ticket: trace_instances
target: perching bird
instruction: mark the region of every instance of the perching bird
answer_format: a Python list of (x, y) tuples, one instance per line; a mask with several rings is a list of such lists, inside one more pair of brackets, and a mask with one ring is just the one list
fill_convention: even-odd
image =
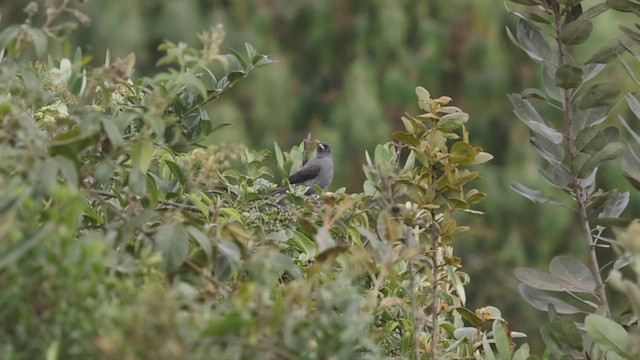
[[(305, 194), (309, 195), (315, 192), (313, 185), (316, 185), (322, 188), (327, 188), (332, 182), (334, 170), (331, 149), (329, 145), (325, 143), (319, 143), (316, 150), (316, 156), (310, 160), (298, 171), (290, 176), (288, 180), (289, 184), (295, 186), (301, 185), (307, 187)], [(289, 188), (289, 186), (277, 188), (273, 193), (276, 194), (280, 194), (286, 192)]]

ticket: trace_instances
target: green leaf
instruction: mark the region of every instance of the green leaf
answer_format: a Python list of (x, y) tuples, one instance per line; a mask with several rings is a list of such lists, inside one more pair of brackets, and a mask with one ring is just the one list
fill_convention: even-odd
[(236, 210), (232, 208), (220, 208), (219, 210), (221, 214), (225, 215), (226, 218), (230, 218), (235, 220), (240, 223), (242, 223), (242, 217), (240, 213)]
[(155, 236), (155, 244), (158, 251), (162, 254), (166, 271), (171, 273), (179, 269), (179, 268), (187, 258), (189, 250), (189, 235), (183, 226), (174, 224), (163, 224), (157, 230)]
[(534, 60), (540, 62), (548, 61), (548, 59), (551, 53), (551, 47), (542, 35), (539, 29), (528, 21), (521, 18), (518, 22), (516, 32), (517, 44)]
[(632, 47), (636, 43), (632, 39), (625, 35), (623, 35), (607, 42), (598, 49), (587, 61), (587, 63), (600, 63), (604, 64), (608, 63), (616, 58), (618, 54), (625, 52), (628, 48)]
[(150, 126), (154, 133), (158, 138), (162, 138), (164, 136), (166, 129), (165, 121), (163, 117), (157, 114), (145, 113), (145, 119)]
[[(637, 118), (640, 119), (640, 102), (633, 94), (629, 94), (625, 96), (625, 100), (626, 100), (628, 105)], [(636, 142), (640, 144), (640, 136), (633, 131), (624, 120), (621, 116), (619, 118), (625, 127), (630, 133), (632, 135)]]
[(583, 70), (577, 67), (568, 64), (564, 64), (557, 69), (555, 76), (555, 81), (557, 86), (565, 89), (574, 88), (578, 87), (582, 82)]
[[(575, 148), (578, 152), (582, 152), (599, 134), (601, 138), (605, 138), (602, 135), (602, 130), (596, 126), (591, 126), (585, 128), (578, 133), (575, 138), (574, 143)], [(601, 145), (604, 146), (604, 144)]]
[(470, 144), (463, 141), (458, 141), (451, 146), (449, 153), (449, 162), (454, 163), (468, 164), (474, 161), (476, 154), (474, 148)]
[(620, 89), (615, 83), (603, 82), (591, 86), (584, 94), (579, 97), (578, 104), (578, 109), (584, 109), (596, 107), (609, 105), (615, 102), (620, 93)]
[(624, 145), (618, 142), (613, 142), (605, 145), (601, 150), (597, 152), (593, 155), (587, 157), (587, 159), (581, 167), (579, 167), (578, 178), (586, 178), (592, 173), (595, 168), (600, 166), (603, 162), (619, 158), (624, 152)]
[(607, 0), (606, 5), (610, 8), (617, 11), (624, 12), (633, 12), (640, 11), (640, 4), (638, 4), (628, 0)]
[(274, 150), (276, 158), (278, 168), (280, 169), (284, 169), (284, 159), (283, 154), (280, 148), (276, 142), (274, 142)]
[(316, 246), (314, 242), (308, 237), (302, 233), (294, 230), (293, 232), (293, 236), (290, 240), (291, 246), (302, 253), (307, 254), (310, 258), (315, 257), (316, 253)]
[(151, 139), (147, 138), (139, 139), (133, 144), (131, 152), (131, 163), (132, 167), (136, 169), (142, 173), (146, 173), (149, 168), (151, 161), (153, 153), (153, 143)]
[(630, 146), (631, 145), (627, 144), (627, 150), (622, 157), (620, 166), (623, 173), (625, 177), (636, 190), (640, 190), (640, 156), (637, 155)]
[(207, 256), (207, 258), (210, 262), (213, 258), (213, 252), (211, 239), (203, 232), (195, 226), (187, 226), (187, 231), (191, 236), (198, 244)]
[(553, 143), (557, 144), (561, 143), (563, 139), (563, 135), (545, 122), (545, 121), (531, 104), (529, 101), (525, 100), (518, 94), (510, 94), (508, 96), (513, 105), (516, 116), (521, 120), (533, 131), (543, 136)]
[(169, 168), (171, 172), (178, 180), (182, 185), (186, 185), (187, 181), (186, 177), (179, 165), (174, 162), (170, 160), (164, 160), (165, 163)]
[(502, 319), (495, 319), (492, 326), (493, 334), (498, 354), (498, 359), (511, 359), (511, 342), (508, 335), (508, 330)]
[(404, 144), (415, 147), (419, 146), (420, 142), (419, 139), (417, 139), (415, 135), (407, 132), (401, 131), (396, 131), (392, 133), (392, 137)]
[(524, 13), (525, 17), (526, 17), (532, 21), (545, 24), (551, 24), (551, 22), (547, 19), (541, 16), (536, 13), (532, 12), (526, 12), (528, 13)]
[(564, 291), (573, 291), (575, 290), (572, 284), (554, 275), (531, 268), (515, 268), (514, 273), (516, 278), (527, 285), (540, 290), (544, 290), (561, 292)]
[(561, 300), (548, 295), (542, 291), (534, 288), (525, 284), (519, 284), (518, 289), (520, 294), (529, 304), (538, 309), (544, 311), (548, 311), (549, 304), (552, 304), (556, 309), (559, 314), (571, 314), (583, 312), (583, 311), (570, 304), (567, 303)]
[[(247, 64), (246, 62), (240, 53), (235, 50), (231, 48), (227, 48), (227, 50), (231, 52), (233, 54), (230, 56), (226, 56), (228, 60), (232, 58), (236, 60), (239, 65), (239, 66), (230, 63), (230, 69), (241, 69), (243, 70), (247, 68)], [(252, 54), (249, 58), (251, 59), (253, 57)], [(251, 46), (251, 50), (252, 48), (254, 53), (255, 51)], [(245, 42), (245, 46), (247, 45)]]
[(525, 343), (517, 349), (513, 355), (512, 360), (532, 360), (534, 359), (530, 359), (530, 349), (529, 344)]
[(487, 360), (496, 360), (496, 356), (487, 338), (487, 334), (483, 334), (482, 344), (483, 346), (484, 355)]
[(541, 135), (534, 133), (530, 138), (532, 146), (541, 157), (554, 166), (561, 165), (565, 156), (565, 152), (563, 147), (559, 144), (554, 143), (549, 140), (545, 137)]
[(236, 242), (229, 238), (222, 238), (221, 240), (215, 243), (217, 249), (220, 253), (226, 257), (233, 266), (237, 266), (240, 262), (242, 256), (241, 249)]
[(549, 266), (550, 273), (568, 284), (573, 288), (591, 292), (596, 290), (596, 283), (592, 273), (587, 266), (586, 266), (581, 262), (569, 256), (558, 256), (553, 258)]
[(463, 112), (457, 112), (455, 113), (451, 113), (444, 116), (438, 121), (437, 127), (444, 132), (452, 132), (460, 128), (463, 124), (467, 122), (469, 118), (469, 115)]
[(615, 189), (607, 194), (606, 200), (602, 206), (602, 211), (598, 215), (598, 217), (611, 218), (619, 217), (626, 208), (629, 202), (630, 196), (630, 192), (621, 192)]
[(475, 313), (468, 309), (463, 307), (456, 307), (456, 311), (466, 320), (472, 325), (475, 327), (478, 327), (483, 325), (483, 320), (476, 315)]
[(640, 33), (632, 29), (621, 24), (619, 24), (618, 27), (620, 30), (630, 38), (637, 42), (640, 42)]
[(527, 88), (521, 92), (521, 97), (524, 99), (536, 99), (546, 100), (546, 98), (545, 94), (541, 90), (534, 88)]
[(612, 351), (626, 359), (632, 360), (633, 358), (627, 352), (629, 345), (629, 335), (621, 325), (605, 317), (595, 314), (588, 314), (585, 319), (585, 329), (587, 333), (596, 344), (602, 349), (606, 351)]
[(123, 145), (123, 138), (121, 133), (113, 120), (106, 117), (101, 117), (101, 122), (104, 130), (111, 143), (114, 147), (119, 147)]
[(579, 19), (581, 20), (574, 21), (567, 24), (562, 27), (562, 31), (560, 34), (560, 41), (567, 45), (577, 45), (583, 43), (587, 40), (591, 33), (593, 29), (593, 25), (589, 20)]
[(511, 183), (511, 189), (512, 189), (521, 195), (536, 203), (549, 203), (558, 205), (562, 203), (554, 197), (545, 195), (539, 191), (529, 188), (523, 184), (517, 183)]
[(580, 332), (576, 325), (573, 321), (566, 317), (557, 317), (552, 320), (550, 324), (549, 329), (554, 338), (560, 342), (568, 345), (572, 348), (579, 351), (583, 351), (582, 338)]

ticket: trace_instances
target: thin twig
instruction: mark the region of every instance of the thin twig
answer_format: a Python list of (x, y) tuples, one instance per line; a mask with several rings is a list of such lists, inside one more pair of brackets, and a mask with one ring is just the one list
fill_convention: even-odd
[[(160, 205), (167, 206), (181, 209), (186, 210), (193, 212), (201, 213), (201, 210), (197, 206), (184, 204), (165, 200), (160, 200)], [(115, 193), (107, 191), (101, 190), (90, 189), (91, 192), (95, 194), (103, 197), (112, 198), (116, 198), (117, 196)], [(210, 211), (212, 209), (206, 208)]]

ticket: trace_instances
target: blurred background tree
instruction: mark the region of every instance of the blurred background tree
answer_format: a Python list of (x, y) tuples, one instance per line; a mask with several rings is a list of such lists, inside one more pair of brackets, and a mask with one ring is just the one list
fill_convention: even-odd
[[(271, 54), (278, 63), (252, 76), (242, 88), (226, 94), (209, 111), (213, 121), (233, 124), (213, 134), (209, 143), (244, 143), (255, 148), (272, 148), (274, 141), (284, 146), (298, 143), (309, 133), (332, 144), (337, 168), (333, 188), (346, 187), (348, 191), (360, 191), (365, 176), (361, 168), (364, 152), (389, 139), (391, 130), (400, 129), (402, 109), (414, 108), (414, 88), (421, 84), (436, 96), (447, 94), (471, 115), (469, 129), (477, 144), (496, 157), (484, 170), (480, 189), (490, 195), (482, 206), (487, 216), (467, 219), (476, 222), (465, 246), (460, 249), (473, 282), (469, 288), (469, 305), (493, 304), (502, 309), (513, 326), (530, 334), (537, 333), (539, 314), (532, 311), (517, 294), (517, 282), (510, 271), (517, 266), (545, 266), (554, 255), (581, 249), (579, 226), (569, 211), (558, 207), (536, 206), (510, 190), (509, 186), (514, 180), (553, 193), (537, 173), (540, 161), (528, 145), (528, 129), (515, 118), (506, 95), (540, 83), (538, 69), (506, 38), (505, 25), (513, 28), (516, 19), (505, 11), (503, 4), (494, 0), (357, 0), (256, 0), (133, 0), (128, 1), (83, 1), (81, 7), (91, 18), (92, 25), (74, 32), (71, 43), (60, 44), (59, 51), (66, 56), (78, 45), (99, 57), (109, 49), (113, 56), (123, 57), (133, 50), (137, 56), (137, 74), (148, 74), (161, 55), (157, 48), (165, 39), (175, 42), (196, 43), (195, 34), (221, 22), (228, 33), (225, 45), (238, 50), (246, 40), (261, 52)], [(608, 12), (599, 18), (589, 41), (596, 45), (619, 34), (614, 25), (621, 13)], [(28, 0), (5, 0), (0, 5), (2, 24), (23, 22)], [(632, 190), (616, 169), (603, 168), (599, 174), (603, 182), (623, 191)], [(604, 75), (623, 85), (623, 91), (630, 91), (633, 86), (622, 71)], [(633, 190), (629, 210), (635, 218), (640, 215), (640, 205)]]

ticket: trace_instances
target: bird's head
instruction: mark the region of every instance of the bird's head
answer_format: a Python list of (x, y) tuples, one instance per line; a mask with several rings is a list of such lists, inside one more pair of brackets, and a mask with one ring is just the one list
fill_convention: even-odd
[(331, 149), (329, 145), (325, 143), (320, 143), (317, 145), (316, 156), (318, 157), (322, 157), (331, 156)]

